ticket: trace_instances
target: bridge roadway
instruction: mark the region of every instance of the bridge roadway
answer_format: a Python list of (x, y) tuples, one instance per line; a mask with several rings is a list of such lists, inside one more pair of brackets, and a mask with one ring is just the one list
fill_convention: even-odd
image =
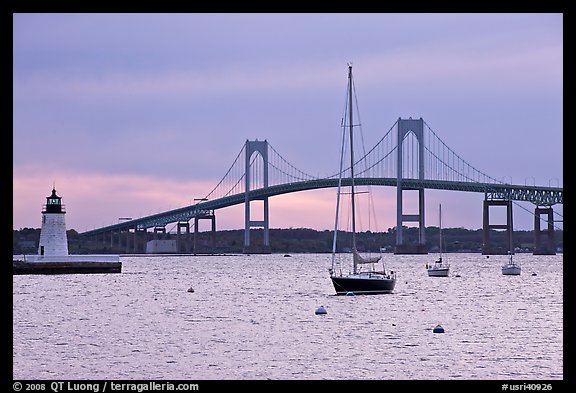
[[(504, 184), (408, 179), (402, 179), (402, 185), (404, 189), (432, 189), (484, 193), (491, 199), (508, 199), (531, 202), (538, 206), (552, 206), (556, 204), (563, 204), (563, 188)], [(240, 204), (245, 202), (245, 192), (240, 193), (144, 217), (138, 218), (104, 227), (79, 233), (83, 236), (90, 236), (115, 231), (126, 231), (136, 228), (140, 230), (155, 227), (162, 227), (175, 222), (189, 222), (193, 217), (206, 215), (210, 211)], [(250, 200), (254, 200), (289, 193), (314, 189), (338, 187), (338, 178), (330, 178), (288, 183), (257, 189), (250, 191)], [(355, 185), (364, 186), (372, 185), (377, 186), (397, 186), (397, 178), (355, 178)], [(350, 178), (342, 178), (342, 186), (350, 186)]]

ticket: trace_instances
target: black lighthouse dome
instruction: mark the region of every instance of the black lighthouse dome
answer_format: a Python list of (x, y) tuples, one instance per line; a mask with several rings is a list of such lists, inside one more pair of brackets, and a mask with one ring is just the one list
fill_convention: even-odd
[(50, 196), (46, 197), (47, 200), (43, 210), (43, 213), (65, 213), (64, 205), (62, 205), (61, 200), (62, 198), (57, 195), (56, 191), (54, 187)]

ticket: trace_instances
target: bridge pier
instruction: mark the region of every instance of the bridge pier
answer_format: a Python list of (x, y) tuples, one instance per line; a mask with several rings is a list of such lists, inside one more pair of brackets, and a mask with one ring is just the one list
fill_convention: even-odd
[[(190, 226), (189, 222), (178, 222), (177, 225), (177, 248), (178, 252), (180, 252), (189, 253), (190, 233)], [(182, 241), (182, 237), (181, 228), (185, 229), (184, 241)]]
[(166, 234), (166, 228), (164, 227), (160, 227), (156, 226), (155, 228), (154, 226), (154, 234), (153, 236), (154, 240), (158, 240), (159, 238), (159, 234), (158, 236), (159, 233), (165, 234), (164, 235), (160, 237), (160, 239), (164, 238)]
[(134, 227), (134, 253), (139, 253), (142, 249), (145, 253), (145, 244), (147, 240), (147, 233), (146, 229), (139, 229), (136, 227)]
[[(534, 217), (534, 248), (533, 255), (556, 255), (556, 248), (554, 234), (554, 230), (553, 211), (552, 207), (536, 207)], [(543, 214), (547, 215), (547, 230), (541, 230), (541, 215)], [(542, 235), (546, 236), (547, 240), (546, 244), (542, 244)]]
[[(427, 254), (428, 252), (425, 240), (424, 207), (424, 189), (418, 189), (419, 203), (419, 214), (402, 214), (403, 204), (401, 195), (397, 200), (397, 227), (396, 236), (396, 243), (394, 251), (394, 254)], [(403, 234), (403, 222), (418, 222), (418, 237), (417, 242), (406, 243)], [(401, 188), (398, 193), (402, 193)]]
[[(116, 232), (116, 238), (117, 242), (116, 245), (119, 250), (121, 247), (121, 236), (122, 230), (120, 229), (119, 228)], [(113, 233), (114, 235), (114, 230)], [(112, 241), (111, 242), (112, 244)]]
[(211, 237), (210, 241), (211, 245), (211, 252), (214, 253), (215, 245), (215, 240), (216, 226), (215, 215), (213, 211), (211, 211), (204, 214), (194, 217), (194, 228), (193, 249), (193, 253), (196, 254), (198, 253), (197, 242), (197, 237), (199, 224), (199, 220), (203, 219), (207, 219), (211, 220)]
[[(493, 247), (491, 243), (490, 232), (491, 229), (506, 229), (507, 240), (511, 238), (513, 229), (512, 210), (512, 200), (503, 200), (485, 199), (483, 202), (483, 240), (482, 255), (506, 255), (509, 251), (514, 255), (514, 248), (509, 246), (507, 241), (505, 247)], [(490, 224), (489, 211), (490, 206), (504, 206), (507, 210), (507, 216), (506, 224)]]
[[(125, 253), (130, 253), (130, 247), (132, 244), (132, 249), (134, 253), (136, 252), (137, 248), (137, 231), (138, 231), (136, 226), (132, 227), (127, 228), (125, 239), (126, 237), (126, 244)], [(131, 231), (131, 230), (133, 230), (133, 235)]]
[(127, 254), (129, 253), (130, 249), (130, 228), (127, 228), (126, 231), (122, 232), (124, 233), (125, 246), (124, 249), (124, 253)]

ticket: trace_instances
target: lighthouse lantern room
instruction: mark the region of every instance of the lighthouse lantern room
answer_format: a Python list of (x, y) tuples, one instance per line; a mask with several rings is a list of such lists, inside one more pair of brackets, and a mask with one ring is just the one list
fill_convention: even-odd
[(38, 252), (39, 255), (50, 256), (68, 256), (68, 245), (65, 221), (65, 208), (61, 201), (62, 198), (57, 195), (54, 187), (51, 195), (46, 197), (47, 201), (42, 211), (42, 224)]

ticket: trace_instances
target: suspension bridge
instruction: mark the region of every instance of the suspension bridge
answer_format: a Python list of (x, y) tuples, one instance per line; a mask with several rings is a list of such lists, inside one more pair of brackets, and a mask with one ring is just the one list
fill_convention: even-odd
[[(502, 182), (473, 167), (442, 141), (435, 131), (422, 119), (405, 119), (399, 118), (377, 143), (356, 160), (354, 166), (356, 185), (396, 187), (397, 193), (395, 254), (414, 254), (427, 253), (424, 228), (425, 205), (425, 190), (430, 189), (480, 193), (484, 193), (483, 210), (484, 254), (494, 253), (491, 247), (489, 235), (491, 229), (513, 230), (511, 209), (515, 201), (531, 202), (534, 206), (535, 254), (554, 254), (554, 223), (563, 221), (554, 217), (553, 205), (563, 204), (563, 187), (516, 185)], [(215, 211), (232, 205), (245, 204), (244, 243), (245, 252), (269, 252), (269, 198), (277, 195), (338, 186), (340, 171), (323, 178), (311, 175), (295, 167), (267, 141), (247, 140), (224, 176), (207, 195), (191, 205), (143, 217), (123, 221), (113, 225), (87, 231), (79, 234), (85, 236), (102, 236), (102, 240), (112, 242), (115, 232), (120, 243), (120, 233), (133, 233), (134, 250), (138, 234), (154, 227), (154, 232), (165, 232), (167, 224), (176, 224), (179, 237), (183, 228), (189, 236), (191, 219), (196, 235), (199, 220), (211, 220), (213, 233), (215, 229)], [(418, 195), (418, 212), (414, 214), (403, 214), (403, 194), (405, 190), (417, 191)], [(506, 224), (495, 225), (490, 223), (490, 206), (504, 206), (508, 211)], [(403, 227), (406, 222), (418, 223), (419, 237), (417, 244), (406, 242), (403, 235)], [(256, 250), (252, 247), (251, 230), (255, 228), (263, 228), (263, 248)], [(250, 201), (262, 201), (263, 219), (253, 221)], [(350, 185), (350, 167), (342, 169), (341, 185)], [(541, 229), (542, 220), (547, 224)]]

